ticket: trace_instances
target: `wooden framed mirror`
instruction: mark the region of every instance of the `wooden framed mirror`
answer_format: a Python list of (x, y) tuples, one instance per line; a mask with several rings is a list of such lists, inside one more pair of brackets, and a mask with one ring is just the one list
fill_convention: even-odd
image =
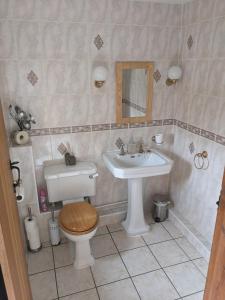
[(152, 108), (153, 86), (153, 71), (154, 67), (152, 62), (117, 62), (116, 65), (116, 122), (120, 124), (123, 123), (139, 123), (150, 122), (152, 117)]

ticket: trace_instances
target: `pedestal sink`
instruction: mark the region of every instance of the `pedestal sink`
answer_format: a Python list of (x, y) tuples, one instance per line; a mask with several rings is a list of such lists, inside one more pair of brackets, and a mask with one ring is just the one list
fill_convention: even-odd
[(127, 154), (121, 156), (118, 151), (108, 151), (103, 154), (103, 160), (106, 166), (113, 175), (115, 177), (123, 179), (128, 179), (128, 211), (126, 219), (122, 224), (126, 231), (128, 235), (132, 236), (139, 235), (145, 233), (149, 230), (149, 226), (146, 222), (144, 217), (143, 204), (142, 178), (154, 176), (169, 174), (172, 168), (173, 162), (170, 158), (156, 150), (151, 150), (145, 153)]

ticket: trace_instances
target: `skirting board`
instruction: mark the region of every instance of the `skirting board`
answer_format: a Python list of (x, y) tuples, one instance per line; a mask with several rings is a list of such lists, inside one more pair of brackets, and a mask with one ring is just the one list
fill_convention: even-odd
[(206, 240), (205, 240), (203, 236), (196, 231), (190, 223), (181, 216), (179, 212), (177, 212), (174, 208), (170, 208), (169, 211), (169, 219), (182, 233), (187, 239), (199, 252), (207, 261), (209, 261), (210, 255), (211, 247), (210, 243)]
[(121, 202), (111, 203), (113, 204), (108, 204), (96, 207), (97, 210), (99, 214), (99, 226), (102, 226), (110, 224), (119, 223), (120, 223), (125, 219), (127, 211), (127, 201), (119, 201)]

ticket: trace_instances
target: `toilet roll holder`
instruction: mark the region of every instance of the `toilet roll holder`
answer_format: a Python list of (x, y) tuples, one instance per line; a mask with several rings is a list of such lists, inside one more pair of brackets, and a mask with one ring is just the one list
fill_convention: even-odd
[(11, 162), (10, 160), (10, 169), (12, 170), (16, 170), (17, 172), (17, 179), (15, 180), (13, 180), (13, 189), (15, 194), (16, 192), (16, 187), (18, 187), (20, 185), (21, 181), (21, 175), (20, 168), (17, 166), (15, 165), (19, 164), (19, 161), (17, 161)]

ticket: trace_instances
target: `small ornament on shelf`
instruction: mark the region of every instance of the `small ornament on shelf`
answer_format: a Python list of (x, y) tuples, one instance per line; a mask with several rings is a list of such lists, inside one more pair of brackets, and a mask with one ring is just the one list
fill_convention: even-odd
[(19, 130), (17, 130), (14, 132), (13, 133), (13, 140), (16, 144), (21, 145), (27, 144), (29, 141), (29, 136), (28, 132), (31, 128), (31, 125), (36, 123), (34, 117), (29, 113), (27, 113), (20, 108), (20, 107), (16, 105), (14, 106), (10, 105), (9, 107), (9, 111), (10, 115), (15, 121), (17, 124), (19, 128)]

